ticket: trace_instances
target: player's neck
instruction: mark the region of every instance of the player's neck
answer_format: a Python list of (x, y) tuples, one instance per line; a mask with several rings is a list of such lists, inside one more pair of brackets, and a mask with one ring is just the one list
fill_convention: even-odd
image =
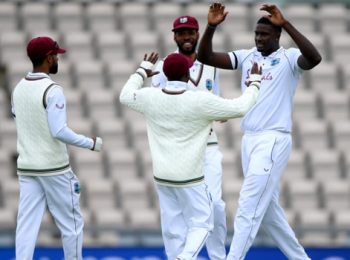
[(277, 51), (280, 47), (279, 45), (276, 46), (268, 50), (264, 51), (261, 52), (262, 56), (266, 57)]
[(190, 53), (192, 54), (187, 54), (179, 52), (182, 54), (187, 57), (193, 61), (195, 61), (197, 58), (197, 53), (196, 52)]

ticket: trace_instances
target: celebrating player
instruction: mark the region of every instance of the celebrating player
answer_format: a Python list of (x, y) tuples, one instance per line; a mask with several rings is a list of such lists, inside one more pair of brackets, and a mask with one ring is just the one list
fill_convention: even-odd
[[(213, 130), (211, 130), (208, 138), (203, 170), (207, 186), (212, 197), (214, 212), (214, 226), (213, 230), (209, 236), (206, 243), (208, 254), (211, 260), (223, 260), (226, 256), (225, 243), (227, 234), (225, 204), (222, 198), (222, 154), (219, 149), (217, 136)], [(191, 16), (180, 16), (174, 20), (173, 24), (174, 40), (178, 47), (176, 53), (180, 53), (186, 56), (193, 64), (190, 70), (190, 79), (188, 83), (189, 90), (200, 91), (205, 91), (219, 96), (219, 83), (218, 76), (219, 72), (214, 67), (203, 64), (197, 60), (197, 56), (196, 49), (199, 37), (199, 27), (197, 19)], [(155, 87), (165, 88), (167, 79), (163, 71), (163, 61), (159, 61), (155, 70), (161, 72), (152, 78), (152, 85)], [(186, 234), (176, 234), (184, 236)]]
[(168, 259), (195, 259), (213, 227), (212, 202), (205, 183), (202, 169), (205, 149), (213, 120), (224, 120), (242, 116), (254, 105), (258, 95), (261, 76), (257, 63), (252, 66), (250, 84), (242, 96), (232, 100), (224, 99), (203, 91), (197, 93), (188, 90), (188, 82), (190, 78), (189, 70), (192, 66), (192, 62), (182, 54), (176, 53), (167, 56), (163, 64), (163, 71), (168, 80), (165, 87), (161, 89), (151, 87), (141, 89), (145, 79), (156, 74), (152, 69), (159, 56), (153, 53), (148, 57), (146, 56), (134, 75), (133, 73), (121, 91), (120, 98), (121, 103), (143, 114), (146, 119), (150, 149), (153, 161), (153, 173), (160, 204), (162, 234)]
[[(250, 70), (251, 63), (257, 62), (262, 68), (261, 94), (255, 106), (245, 116), (242, 121), (241, 127), (244, 132), (242, 143), (242, 166), (245, 179), (240, 194), (238, 207), (234, 223), (234, 234), (229, 253), (227, 259), (243, 259), (253, 242), (260, 225), (265, 229), (289, 259), (309, 259), (303, 248), (299, 243), (287, 221), (282, 208), (279, 204), (279, 181), (286, 165), (292, 148), (291, 134), (292, 126), (292, 103), (298, 80), (303, 70), (309, 70), (316, 66), (321, 60), (320, 54), (309, 40), (305, 37), (287, 20), (283, 16), (280, 10), (274, 5), (263, 4), (260, 10), (270, 13), (258, 20), (255, 30), (255, 39), (256, 47), (248, 50), (238, 50), (227, 53), (218, 53), (212, 51), (212, 39), (216, 28), (225, 18), (227, 13), (223, 4), (215, 3), (210, 6), (208, 16), (208, 24), (200, 43), (198, 53), (198, 59), (206, 64), (226, 69), (242, 69), (241, 87), (244, 92), (246, 87), (245, 82)], [(283, 28), (295, 42), (299, 49), (295, 48), (285, 49), (279, 45), (279, 40)]]
[(28, 260), (33, 258), (34, 249), (40, 226), (46, 207), (52, 215), (61, 233), (65, 259), (82, 260), (83, 220), (79, 204), (80, 192), (79, 180), (70, 168), (66, 144), (72, 145), (96, 151), (100, 151), (102, 147), (102, 139), (98, 137), (89, 138), (75, 133), (66, 124), (66, 101), (61, 87), (50, 78), (49, 74), (56, 74), (58, 70), (58, 59), (57, 55), (65, 52), (55, 41), (48, 37), (38, 37), (32, 39), (27, 46), (27, 53), (33, 65), (33, 71), (28, 73), (16, 86), (12, 94), (12, 112), (16, 123), (18, 140), (17, 145), (18, 154), (17, 165), (17, 172), (19, 176), (20, 191), (16, 235), (16, 259)]

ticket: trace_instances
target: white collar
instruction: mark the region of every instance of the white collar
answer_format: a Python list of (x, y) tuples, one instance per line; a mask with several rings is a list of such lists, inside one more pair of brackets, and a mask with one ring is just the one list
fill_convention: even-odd
[(164, 89), (168, 91), (175, 92), (180, 92), (188, 89), (188, 85), (187, 82), (179, 81), (167, 81), (166, 85)]
[(49, 78), (50, 80), (50, 76), (47, 74), (43, 72), (28, 72), (28, 75), (27, 73), (26, 78), (36, 79), (41, 78)]

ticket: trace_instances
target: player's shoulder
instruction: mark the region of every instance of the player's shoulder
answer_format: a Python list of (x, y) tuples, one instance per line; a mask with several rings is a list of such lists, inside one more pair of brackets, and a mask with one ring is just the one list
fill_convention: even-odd
[(255, 55), (259, 55), (259, 52), (258, 52), (256, 47), (253, 47), (249, 49), (239, 49), (232, 51), (233, 54), (237, 56), (237, 55), (241, 56), (245, 57), (243, 56)]
[(300, 55), (301, 53), (301, 51), (297, 48), (294, 47), (286, 48), (281, 47), (282, 54), (283, 53), (285, 54), (283, 55), (289, 56)]
[(261, 54), (257, 51), (256, 47), (253, 47), (249, 49), (242, 49), (236, 50), (231, 52), (233, 56), (233, 57), (242, 63), (246, 62), (244, 61), (249, 61), (249, 63), (251, 59), (254, 59), (254, 57), (258, 58)]

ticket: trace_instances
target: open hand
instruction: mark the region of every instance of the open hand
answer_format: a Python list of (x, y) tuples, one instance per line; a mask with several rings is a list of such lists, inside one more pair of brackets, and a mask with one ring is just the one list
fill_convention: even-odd
[(216, 2), (210, 5), (208, 15), (208, 24), (212, 26), (216, 26), (222, 22), (223, 21), (224, 21), (228, 13), (227, 10), (225, 13), (225, 6), (220, 3)]
[(261, 65), (260, 68), (256, 62), (254, 62), (251, 69), (250, 74), (257, 74), (261, 75), (262, 73), (262, 69)]
[(254, 81), (261, 81), (262, 73), (262, 69), (261, 65), (260, 68), (256, 62), (254, 62), (252, 66), (250, 71), (250, 75), (249, 78), (245, 81), (245, 85), (248, 86)]
[(277, 6), (275, 5), (263, 4), (260, 10), (265, 11), (269, 13), (270, 14), (264, 17), (268, 18), (274, 25), (281, 26), (281, 27), (287, 22), (286, 20), (283, 16), (281, 12)]
[(152, 71), (153, 66), (157, 61), (159, 57), (159, 54), (155, 52), (153, 52), (149, 55), (145, 54), (144, 57), (143, 61), (140, 66), (141, 67), (146, 71), (147, 77), (151, 77), (157, 74), (159, 74), (159, 71)]

